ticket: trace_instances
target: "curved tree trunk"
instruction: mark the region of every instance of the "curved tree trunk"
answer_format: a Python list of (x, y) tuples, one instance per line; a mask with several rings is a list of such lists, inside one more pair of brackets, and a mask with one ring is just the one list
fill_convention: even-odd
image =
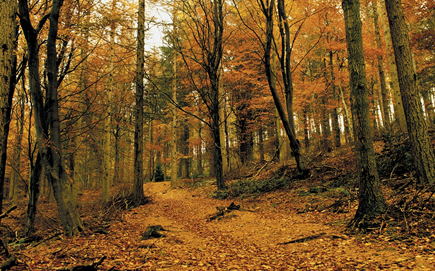
[(281, 66), (281, 70), (283, 74), (285, 89), (286, 100), (287, 116), (280, 100), (277, 89), (273, 82), (274, 78), (273, 69), (271, 63), (271, 52), (273, 40), (273, 25), (274, 17), (275, 1), (271, 0), (268, 6), (263, 6), (266, 8), (263, 11), (267, 21), (266, 30), (266, 42), (264, 55), (266, 75), (268, 80), (269, 87), (276, 107), (284, 128), (290, 141), (290, 146), (296, 161), (297, 168), (299, 176), (304, 176), (308, 173), (303, 156), (301, 152), (301, 146), (296, 137), (293, 115), (293, 87), (290, 66), (290, 55), (291, 51), (289, 26), (284, 9), (284, 4), (282, 0), (278, 0), (278, 9), (280, 13), (280, 19), (285, 28), (281, 29), (281, 36), (283, 43), (283, 53), (280, 60)]

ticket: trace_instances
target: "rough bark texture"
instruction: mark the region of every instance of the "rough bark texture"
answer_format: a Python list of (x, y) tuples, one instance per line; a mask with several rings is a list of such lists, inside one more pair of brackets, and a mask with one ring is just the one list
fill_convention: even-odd
[(0, 161), (0, 213), (2, 212), (3, 194), (4, 183), (6, 164), (6, 151), (9, 128), (11, 105), (10, 106), (11, 94), (15, 87), (15, 73), (16, 59), (13, 52), (14, 46), (16, 23), (15, 16), (17, 5), (15, 0), (6, 0), (4, 1), (0, 1), (0, 28), (2, 33), (0, 35), (0, 145), (1, 156)]
[(139, 2), (138, 21), (137, 44), (136, 86), (135, 122), (134, 145), (134, 177), (132, 194), (133, 200), (133, 204), (137, 206), (144, 204), (146, 200), (144, 195), (143, 184), (143, 160), (144, 148), (143, 144), (144, 130), (143, 126), (144, 108), (144, 86), (143, 82), (144, 74), (144, 27), (145, 1), (141, 0)]
[[(397, 123), (396, 128), (397, 126), (401, 133), (407, 133), (407, 127), (403, 105), (402, 100), (399, 84), (399, 81), (397, 71), (396, 63), (393, 52), (392, 45), (392, 39), (390, 31), (389, 25), (382, 20), (384, 31), (385, 42), (387, 49), (388, 62), (389, 66), (390, 78), (390, 86), (392, 90), (394, 107), (395, 118)], [(382, 13), (381, 18), (386, 19), (385, 9), (383, 8), (378, 10)], [(380, 4), (384, 3), (384, 0), (380, 0)]]
[(405, 20), (403, 12), (402, 4), (400, 0), (385, 0), (395, 56), (400, 88), (410, 141), (415, 165), (421, 182), (426, 183), (434, 183), (435, 179), (435, 170), (434, 166), (435, 160), (433, 150), (427, 130), (427, 126), (422, 109), (422, 106), (417, 86), (417, 76), (413, 67), (412, 55), (410, 50), (408, 29)]
[(369, 220), (385, 211), (385, 203), (376, 166), (375, 157), (373, 146), (371, 126), (369, 112), (369, 103), (363, 51), (362, 26), (360, 15), (360, 5), (359, 0), (344, 0), (342, 3), (344, 13), (346, 32), (346, 37), (348, 52), (351, 93), (351, 105), (353, 120), (353, 124), (355, 143), (355, 152), (360, 186), (359, 191), (359, 206), (353, 221), (353, 226), (360, 227), (364, 227), (366, 220)]

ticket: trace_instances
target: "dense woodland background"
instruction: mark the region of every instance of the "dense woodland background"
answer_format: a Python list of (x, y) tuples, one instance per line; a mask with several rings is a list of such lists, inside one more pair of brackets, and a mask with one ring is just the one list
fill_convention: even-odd
[[(20, 0), (15, 33), (16, 68), (7, 141), (7, 157), (4, 173), (4, 205), (14, 206), (23, 198), (29, 198), (25, 232), (33, 231), (32, 217), (40, 194), (49, 200), (61, 194), (50, 184), (62, 179), (64, 188), (58, 191), (73, 191), (69, 196), (62, 195), (69, 206), (77, 205), (77, 195), (92, 190), (102, 191), (101, 202), (107, 202), (123, 187), (132, 188), (135, 174), (141, 183), (152, 181), (171, 181), (173, 187), (200, 179), (216, 177), (218, 190), (225, 190), (225, 181), (258, 176), (263, 166), (293, 164), (294, 156), (303, 158), (297, 164), (301, 179), (310, 175), (303, 170), (319, 166), (318, 158), (331, 152), (349, 151), (355, 140), (352, 126), (351, 93), (344, 13), (340, 1), (278, 1), (277, 6), (268, 7), (272, 1), (146, 1), (144, 24), (138, 23), (138, 3), (134, 1), (30, 1)], [(371, 130), (374, 141), (382, 143), (392, 156), (384, 156), (378, 152), (378, 169), (382, 178), (390, 178), (395, 174), (414, 173), (406, 120), (402, 102), (391, 36), (384, 1), (362, 1), (360, 7)], [(419, 0), (402, 0), (413, 58), (412, 64), (418, 84), (419, 111), (423, 112), (425, 125), (431, 130), (435, 122), (434, 48), (435, 40), (435, 5), (433, 1)], [(163, 45), (146, 51), (141, 62), (136, 39), (142, 27), (146, 37), (156, 26), (164, 31)], [(74, 234), (84, 226), (72, 218), (61, 222), (70, 234)], [(157, 7), (171, 15), (171, 21), (162, 21), (148, 14)], [(281, 100), (281, 109), (290, 116), (287, 120), (291, 129), (286, 133), (276, 102)], [(53, 101), (57, 102), (59, 138), (53, 139), (54, 133)], [(55, 154), (60, 154), (59, 164), (64, 173), (43, 172), (55, 167)], [(57, 34), (51, 27), (56, 20), (53, 10), (59, 8)], [(294, 142), (289, 142), (289, 132), (294, 131)], [(141, 63), (144, 67), (143, 79), (139, 76)], [(277, 90), (274, 98), (270, 92), (273, 86)], [(143, 102), (141, 114), (136, 106)], [(274, 23), (276, 28), (268, 28), (268, 23)]]

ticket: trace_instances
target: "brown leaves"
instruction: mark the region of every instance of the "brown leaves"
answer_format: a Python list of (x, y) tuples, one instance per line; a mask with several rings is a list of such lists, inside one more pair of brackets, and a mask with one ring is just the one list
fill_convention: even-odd
[[(150, 204), (122, 212), (119, 221), (112, 221), (105, 235), (88, 230), (76, 237), (51, 239), (33, 248), (25, 245), (9, 246), (11, 252), (18, 256), (19, 270), (46, 270), (50, 269), (63, 270), (76, 266), (90, 266), (106, 257), (97, 268), (101, 270), (156, 270), (160, 269), (175, 270), (323, 270), (419, 269), (427, 269), (435, 263), (432, 253), (435, 235), (430, 235), (425, 238), (409, 238), (409, 240), (400, 240), (389, 235), (345, 235), (339, 231), (341, 226), (352, 217), (352, 213), (338, 214), (314, 211), (296, 215), (297, 209), (316, 198), (322, 197), (321, 193), (302, 195), (297, 191), (278, 191), (261, 196), (256, 199), (221, 201), (202, 196), (206, 191), (183, 189), (169, 190), (169, 183), (149, 183), (145, 185), (146, 195), (154, 195)], [(235, 206), (240, 205), (242, 210), (232, 210), (233, 216), (225, 219), (206, 222), (207, 217), (215, 213), (217, 206), (229, 206), (234, 201)], [(141, 240), (142, 232), (150, 225), (160, 225), (164, 230), (165, 238)], [(249, 213), (243, 209), (255, 210)]]

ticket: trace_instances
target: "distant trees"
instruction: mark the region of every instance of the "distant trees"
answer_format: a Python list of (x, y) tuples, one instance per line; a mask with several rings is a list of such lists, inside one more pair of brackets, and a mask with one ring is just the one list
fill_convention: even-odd
[(215, 175), (217, 182), (217, 188), (222, 191), (225, 187), (225, 183), (223, 173), (222, 148), (220, 136), (220, 126), (223, 122), (219, 114), (219, 108), (221, 104), (222, 95), (220, 85), (221, 69), (223, 54), (224, 32), (224, 11), (225, 1), (219, 0), (212, 1), (204, 0), (198, 0), (194, 1), (183, 1), (179, 6), (181, 14), (178, 24), (182, 27), (178, 34), (180, 43), (177, 45), (178, 51), (189, 72), (197, 71), (202, 73), (207, 77), (196, 81), (192, 74), (189, 75), (191, 86), (199, 99), (203, 102), (206, 108), (205, 117), (202, 121), (210, 128), (213, 141), (212, 149), (213, 157), (213, 166)]

